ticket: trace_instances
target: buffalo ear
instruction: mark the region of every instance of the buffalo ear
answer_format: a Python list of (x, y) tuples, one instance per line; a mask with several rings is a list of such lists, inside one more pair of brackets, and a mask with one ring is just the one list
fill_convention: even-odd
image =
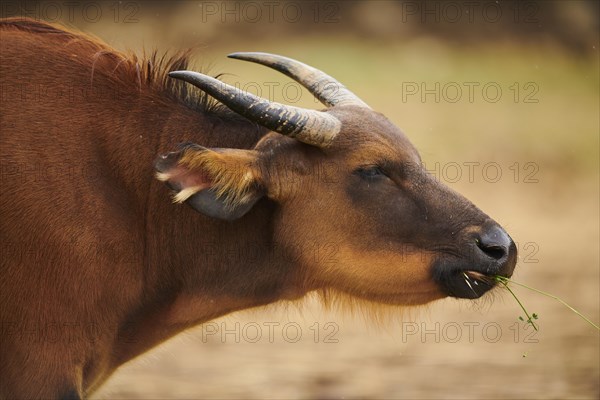
[(177, 203), (186, 203), (196, 210), (208, 216), (231, 221), (239, 218), (246, 214), (265, 193), (261, 183), (259, 160), (257, 152), (253, 150), (225, 149), (211, 149), (193, 144), (180, 145), (180, 150), (159, 156), (155, 161), (156, 177), (175, 191), (173, 201)]

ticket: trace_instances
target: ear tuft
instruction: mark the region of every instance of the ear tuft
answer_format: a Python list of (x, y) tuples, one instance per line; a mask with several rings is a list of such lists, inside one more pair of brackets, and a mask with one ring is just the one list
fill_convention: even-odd
[(223, 149), (209, 149), (193, 144), (187, 144), (178, 151), (159, 156), (155, 162), (156, 178), (163, 182), (176, 191), (172, 201), (179, 203), (185, 202), (197, 210), (209, 216), (230, 220), (238, 218), (245, 214), (263, 195), (260, 183), (260, 171), (257, 152), (253, 150)]
[(155, 177), (160, 181), (165, 182), (169, 180), (171, 176), (169, 174), (161, 172), (156, 172)]
[(254, 190), (258, 180), (253, 170), (257, 168), (257, 156), (255, 152), (250, 150), (224, 149), (205, 149), (201, 150), (193, 149), (188, 149), (184, 151), (179, 164), (193, 171), (201, 171), (210, 178), (211, 184), (211, 190), (215, 193), (217, 197), (222, 199), (226, 206), (233, 207), (244, 203), (250, 192)]
[(185, 188), (177, 193), (173, 196), (173, 202), (176, 203), (182, 203), (187, 200), (187, 199), (201, 190), (202, 190), (202, 187), (198, 186), (191, 186), (193, 187), (189, 187)]

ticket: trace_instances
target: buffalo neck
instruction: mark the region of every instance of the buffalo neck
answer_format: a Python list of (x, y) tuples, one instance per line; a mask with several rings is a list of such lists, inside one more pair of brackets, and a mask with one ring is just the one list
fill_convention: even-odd
[(284, 298), (297, 297), (297, 289), (293, 283), (297, 278), (286, 249), (277, 244), (273, 236), (273, 222), (278, 207), (266, 198), (261, 199), (249, 213), (235, 221), (222, 221), (202, 215), (186, 205), (172, 204), (170, 191), (165, 185), (154, 178), (153, 159), (159, 154), (175, 150), (178, 144), (190, 141), (208, 147), (251, 148), (266, 131), (239, 117), (214, 116), (192, 110), (182, 105), (171, 106), (139, 112), (149, 116), (154, 122), (147, 125), (158, 129), (154, 137), (148, 138), (135, 161), (144, 178), (139, 180), (140, 185), (134, 185), (136, 191), (147, 195), (138, 197), (142, 205), (145, 222), (143, 244), (138, 259), (142, 271), (140, 275), (142, 292), (141, 300), (121, 323), (117, 346), (115, 364), (120, 364), (187, 328), (234, 311), (268, 304)]

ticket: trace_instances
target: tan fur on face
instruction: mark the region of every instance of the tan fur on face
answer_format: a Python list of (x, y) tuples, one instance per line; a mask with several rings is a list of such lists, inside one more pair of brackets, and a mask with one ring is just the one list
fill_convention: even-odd
[(399, 252), (387, 251), (366, 251), (352, 248), (344, 245), (326, 262), (322, 264), (314, 274), (324, 281), (327, 286), (359, 298), (387, 304), (415, 305), (422, 304), (444, 297), (439, 288), (433, 281), (430, 272), (430, 268), (433, 262), (433, 254), (416, 250), (408, 250)]
[[(275, 237), (286, 246), (290, 247), (300, 261), (306, 281), (304, 286), (308, 289), (319, 289), (326, 304), (331, 297), (337, 303), (357, 305), (361, 302), (373, 302), (382, 304), (409, 305), (423, 304), (445, 296), (433, 280), (431, 269), (436, 255), (389, 239), (383, 239), (378, 226), (359, 208), (352, 204), (346, 193), (348, 178), (357, 166), (371, 163), (381, 158), (404, 157), (413, 161), (412, 155), (400, 156), (391, 148), (383, 143), (386, 139), (363, 140), (362, 148), (350, 147), (342, 152), (334, 151), (325, 153), (273, 135), (268, 135), (256, 147), (271, 155), (270, 164), (278, 167), (275, 172), (269, 171), (269, 196), (275, 198), (284, 205), (279, 216), (286, 224), (278, 225)], [(349, 301), (351, 295), (355, 300)]]

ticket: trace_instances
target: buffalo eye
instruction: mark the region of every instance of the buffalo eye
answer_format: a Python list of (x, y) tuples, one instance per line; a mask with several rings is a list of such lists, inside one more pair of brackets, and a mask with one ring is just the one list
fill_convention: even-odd
[(371, 165), (365, 166), (359, 168), (354, 172), (362, 178), (369, 180), (373, 180), (387, 177), (386, 173), (384, 172), (382, 168), (376, 165)]

